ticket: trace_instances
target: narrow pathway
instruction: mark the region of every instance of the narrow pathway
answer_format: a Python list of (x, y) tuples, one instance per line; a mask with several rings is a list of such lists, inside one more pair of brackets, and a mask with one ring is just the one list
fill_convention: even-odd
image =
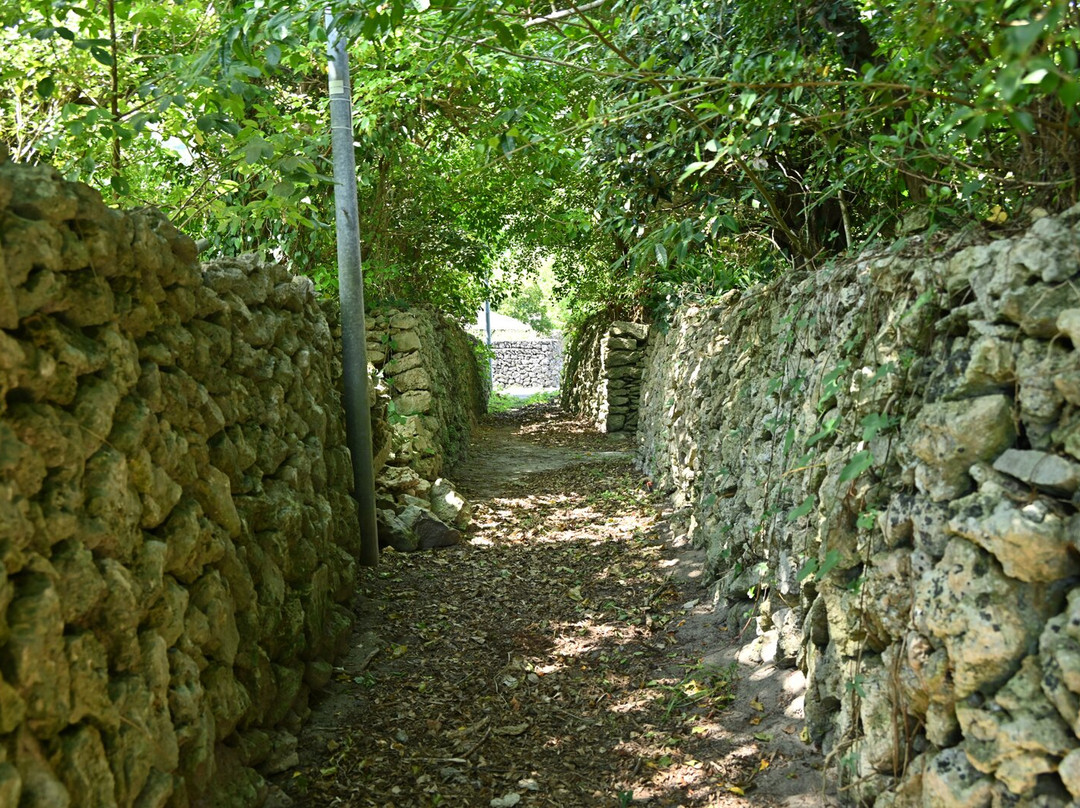
[(802, 674), (739, 663), (735, 634), (707, 602), (701, 579), (702, 554), (680, 542), (663, 502), (632, 467), (626, 439), (591, 432), (547, 404), (490, 419), (481, 431), (467, 464), (449, 475), (474, 502), (474, 524), (467, 544), (441, 551), (404, 555), (386, 551), (379, 569), (365, 577), (359, 632), (301, 738), (300, 767), (281, 775), (272, 803), (301, 806), (562, 806), (823, 806), (821, 760), (799, 739)]

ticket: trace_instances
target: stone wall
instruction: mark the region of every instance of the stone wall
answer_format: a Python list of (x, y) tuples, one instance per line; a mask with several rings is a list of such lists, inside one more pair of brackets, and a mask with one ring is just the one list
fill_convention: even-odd
[(414, 439), (393, 445), (387, 459), (390, 465), (410, 466), (426, 479), (435, 479), (443, 468), (454, 464), (466, 454), (472, 430), (487, 403), (473, 341), (461, 327), (442, 314), (419, 310), (401, 311), (392, 309), (373, 313), (368, 319), (368, 359), (386, 382), (391, 403), (390, 410), (396, 421), (405, 419), (397, 437), (410, 436)]
[(806, 714), (810, 736), (829, 751), (851, 798), (882, 806), (1065, 805), (1080, 798), (1080, 556), (1080, 516), (1080, 206), (1059, 217), (1042, 218), (1014, 238), (921, 241), (726, 297), (714, 306), (683, 309), (666, 332), (652, 331), (638, 435), (642, 465), (684, 510), (694, 541), (707, 549), (717, 599), (733, 626), (757, 628), (746, 656), (804, 668), (808, 676)]
[(116, 212), (85, 186), (63, 182), (53, 170), (0, 163), (0, 594), (0, 805), (25, 807), (255, 805), (266, 790), (263, 776), (295, 763), (296, 731), (307, 712), (308, 694), (331, 676), (330, 659), (351, 625), (345, 603), (354, 595), (358, 524), (331, 359), (337, 353), (309, 280), (247, 258), (199, 267), (193, 243), (154, 211)]
[(494, 355), (492, 362), (492, 380), (495, 385), (508, 387), (543, 388), (558, 388), (563, 364), (563, 350), (562, 341), (558, 339), (542, 339), (523, 341), (495, 341), (491, 344)]
[(385, 310), (368, 317), (367, 351), (369, 359), (377, 370), (378, 401), (375, 405), (373, 422), (380, 542), (399, 551), (435, 548), (459, 542), (470, 520), (471, 507), (441, 475), (443, 470), (463, 459), (473, 430), (487, 403), (487, 392), (472, 339), (459, 325), (443, 315), (425, 311)]
[(638, 408), (645, 355), (644, 349), (648, 342), (649, 325), (611, 320), (601, 315), (586, 322), (577, 333), (568, 350), (562, 393), (563, 405), (571, 412), (584, 417), (606, 432), (633, 431), (638, 426)]

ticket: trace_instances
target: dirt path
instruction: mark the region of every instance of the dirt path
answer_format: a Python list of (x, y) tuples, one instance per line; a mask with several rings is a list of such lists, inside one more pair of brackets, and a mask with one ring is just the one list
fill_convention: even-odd
[(272, 802), (280, 806), (630, 806), (786, 806), (794, 808), (833, 804), (823, 793), (820, 759), (800, 739), (802, 674), (738, 662), (739, 643), (715, 615), (700, 581), (702, 554), (680, 542), (661, 501), (632, 468), (624, 440), (587, 431), (552, 407), (543, 405), (487, 422), (466, 465), (450, 475), (476, 506), (468, 543), (446, 550), (408, 555), (386, 551), (380, 568), (366, 577), (356, 644), (339, 668), (301, 737), (300, 766), (282, 775)]

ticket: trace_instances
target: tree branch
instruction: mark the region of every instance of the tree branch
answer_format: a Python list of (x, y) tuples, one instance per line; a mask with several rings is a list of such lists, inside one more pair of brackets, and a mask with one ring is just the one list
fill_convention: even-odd
[(553, 23), (559, 20), (585, 12), (599, 7), (605, 4), (607, 0), (594, 0), (581, 6), (553, 12), (550, 14), (528, 20), (522, 25), (526, 28), (547, 23)]

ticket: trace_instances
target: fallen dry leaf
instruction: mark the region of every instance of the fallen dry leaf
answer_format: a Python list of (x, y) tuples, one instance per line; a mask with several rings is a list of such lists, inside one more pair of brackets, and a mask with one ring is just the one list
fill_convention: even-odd
[[(760, 764), (717, 741), (734, 728), (724, 725), (739, 686), (706, 677), (699, 668), (703, 648), (686, 643), (675, 626), (689, 614), (707, 608), (700, 585), (671, 576), (670, 523), (661, 520), (662, 500), (646, 491), (628, 458), (607, 458), (605, 452), (626, 447), (625, 438), (598, 434), (548, 408), (518, 420), (485, 426), (460, 479), (445, 471), (474, 505), (474, 523), (464, 544), (431, 553), (384, 553), (377, 569), (365, 574), (352, 652), (338, 663), (324, 695), (311, 699), (315, 715), (300, 738), (300, 766), (272, 779), (299, 805), (413, 808), (526, 805), (595, 808), (646, 803), (652, 808), (706, 808), (745, 793)], [(520, 476), (511, 465), (550, 451), (564, 466)], [(752, 725), (760, 723), (765, 704), (754, 697)], [(595, 449), (589, 464), (569, 455)], [(772, 781), (764, 775), (755, 786), (759, 794)], [(807, 792), (816, 796), (821, 780), (815, 777)], [(821, 759), (807, 746), (806, 758)], [(372, 657), (368, 647), (387, 652)]]

